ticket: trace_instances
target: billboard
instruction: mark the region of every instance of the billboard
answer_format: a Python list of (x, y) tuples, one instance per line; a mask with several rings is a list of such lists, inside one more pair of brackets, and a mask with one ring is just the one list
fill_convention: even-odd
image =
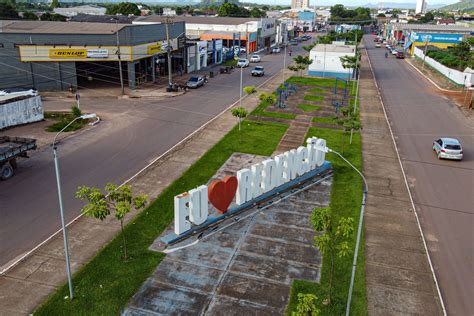
[(440, 33), (424, 33), (412, 32), (410, 37), (411, 41), (416, 42), (442, 43), (457, 44), (463, 41), (463, 34)]

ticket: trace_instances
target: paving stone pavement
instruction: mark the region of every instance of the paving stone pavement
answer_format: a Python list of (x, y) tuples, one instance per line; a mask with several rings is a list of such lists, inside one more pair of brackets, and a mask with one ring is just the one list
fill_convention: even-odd
[[(169, 253), (132, 299), (122, 315), (283, 315), (286, 307), (293, 278), (319, 282), (321, 259), (319, 252), (312, 246), (314, 233), (309, 220), (313, 208), (328, 206), (332, 179), (330, 175), (320, 183), (256, 213), (257, 207), (240, 214), (241, 221), (235, 222), (231, 219), (219, 225), (222, 230), (192, 246)], [(263, 161), (266, 157), (236, 153), (223, 165), (214, 178), (221, 178), (257, 162)], [(158, 251), (163, 250), (163, 244), (157, 239), (150, 249)], [(183, 241), (172, 248), (191, 244), (192, 241)], [(172, 224), (163, 235), (173, 231)], [(215, 215), (215, 209), (210, 213)], [(231, 227), (225, 226), (234, 223)]]
[(363, 157), (364, 173), (367, 179), (369, 190), (367, 201), (365, 220), (365, 258), (366, 284), (369, 315), (442, 315), (442, 311), (433, 277), (429, 267), (427, 256), (405, 184), (397, 156), (385, 118), (375, 82), (369, 66), (366, 54), (363, 50), (361, 65), (360, 93)]
[(303, 144), (305, 140), (305, 137), (311, 125), (312, 116), (301, 114), (297, 115), (295, 119), (291, 121), (290, 125), (286, 132), (282, 138), (276, 150), (277, 153), (279, 153), (294, 149)]
[[(62, 234), (57, 234), (47, 242), (46, 242), (11, 269), (0, 275), (0, 316), (21, 315), (29, 315), (37, 307), (54, 291), (66, 282), (65, 259), (63, 248)], [(159, 159), (130, 182), (136, 192), (141, 192), (149, 195), (150, 199), (154, 199), (169, 185), (178, 178), (195, 162), (200, 158), (237, 124), (236, 120), (228, 110), (190, 138)], [(85, 217), (81, 217), (68, 226), (68, 234), (72, 273), (76, 272), (83, 266), (109, 241), (120, 231), (120, 226), (114, 218), (110, 217), (101, 222)], [(260, 91), (273, 92), (280, 84), (281, 74), (277, 74), (261, 87)], [(242, 106), (251, 112), (257, 105), (256, 99), (247, 97), (242, 100)], [(131, 214), (125, 218), (127, 223), (132, 219), (135, 214)]]

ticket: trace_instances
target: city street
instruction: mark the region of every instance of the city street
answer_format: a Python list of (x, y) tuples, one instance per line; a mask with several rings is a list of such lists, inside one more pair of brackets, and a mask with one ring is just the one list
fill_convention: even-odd
[[(183, 96), (157, 101), (150, 98), (134, 99), (81, 99), (81, 108), (84, 112), (115, 113), (96, 126), (82, 131), (60, 142), (58, 149), (65, 208), (66, 222), (70, 221), (79, 215), (82, 202), (73, 197), (77, 187), (83, 185), (103, 187), (107, 182), (121, 183), (136, 174), (151, 161), (162, 154), (238, 100), (239, 90), (240, 70), (236, 68), (232, 74), (221, 74), (211, 79), (204, 87), (190, 91)], [(25, 159), (20, 162), (15, 176), (7, 181), (0, 182), (0, 215), (2, 219), (0, 226), (0, 271), (7, 265), (43, 241), (60, 228), (60, 217), (52, 151), (48, 145), (31, 154), (31, 159)], [(254, 65), (244, 69), (243, 86), (259, 85), (283, 68), (283, 51), (279, 54), (264, 56), (258, 65), (265, 67), (265, 77), (251, 77), (250, 72)], [(50, 100), (45, 102), (45, 109), (69, 108), (72, 100)], [(298, 48), (292, 46), (293, 56), (302, 51), (300, 43)], [(287, 55), (287, 64), (292, 59)], [(9, 135), (7, 130), (0, 135)]]
[[(446, 308), (449, 315), (472, 315), (474, 311), (473, 299), (474, 273), (473, 269), (474, 235), (474, 126), (473, 121), (465, 116), (452, 101), (440, 95), (436, 88), (406, 62), (393, 56), (385, 57), (386, 48), (375, 48), (371, 36), (365, 35), (364, 44), (367, 49), (394, 134), (422, 227)], [(459, 139), (463, 145), (464, 161), (438, 160), (432, 149), (432, 142), (441, 137), (451, 137)]]

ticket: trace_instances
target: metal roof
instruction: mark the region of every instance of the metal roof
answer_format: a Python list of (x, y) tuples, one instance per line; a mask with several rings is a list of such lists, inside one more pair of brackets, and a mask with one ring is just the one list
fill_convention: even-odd
[(399, 30), (415, 30), (424, 31), (447, 32), (462, 32), (469, 33), (474, 31), (474, 28), (471, 28), (459, 25), (442, 25), (424, 24), (420, 24), (398, 23), (392, 23), (393, 28)]
[[(260, 18), (251, 18), (229, 17), (203, 16), (175, 16), (169, 17), (172, 21), (179, 22), (183, 21), (190, 24), (207, 24), (230, 25), (237, 25), (244, 24), (248, 22), (260, 21)], [(138, 17), (135, 21), (138, 22), (162, 23), (166, 22), (167, 17), (165, 16), (154, 15)]]
[(347, 53), (355, 53), (355, 46), (353, 45), (344, 45), (324, 44), (318, 44), (314, 47), (313, 47), (311, 51), (319, 52), (323, 52), (330, 53), (328, 52)]
[(17, 33), (40, 34), (111, 34), (127, 26), (132, 26), (134, 25), (126, 24), (92, 23), (70, 22), (37, 21), (36, 21), (0, 20), (0, 33)]

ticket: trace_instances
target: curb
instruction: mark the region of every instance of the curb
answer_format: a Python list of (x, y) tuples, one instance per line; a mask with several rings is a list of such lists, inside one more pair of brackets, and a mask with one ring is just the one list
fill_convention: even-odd
[(420, 70), (414, 65), (409, 61), (406, 59), (405, 58), (405, 62), (409, 64), (412, 67), (421, 75), (431, 83), (438, 89), (444, 92), (454, 93), (458, 93), (459, 91), (445, 89), (440, 87), (438, 84), (428, 77)]

